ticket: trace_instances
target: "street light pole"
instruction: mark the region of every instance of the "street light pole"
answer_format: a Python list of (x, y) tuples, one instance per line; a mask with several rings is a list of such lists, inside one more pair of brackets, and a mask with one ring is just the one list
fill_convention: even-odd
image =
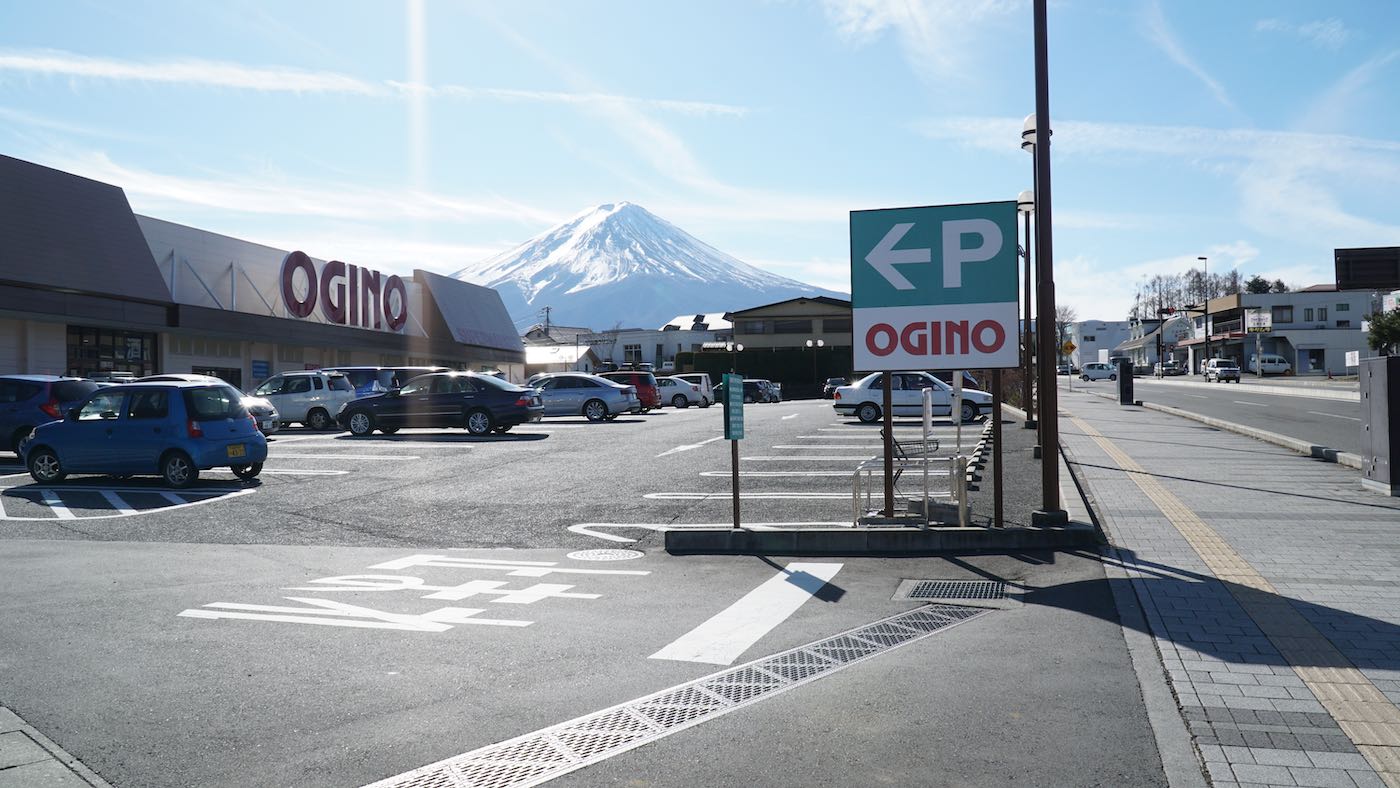
[(818, 395), (820, 396), (821, 392), (817, 369), (817, 350), (824, 346), (824, 340), (820, 339), (808, 339), (805, 344), (807, 348), (812, 349), (813, 369), (813, 376), (814, 384), (817, 388)]
[(741, 352), (744, 348), (743, 344), (732, 342), (726, 343), (726, 348), (731, 354), (731, 373), (737, 373), (737, 352)]
[(1042, 454), (1042, 508), (1032, 514), (1032, 522), (1039, 525), (1063, 524), (1068, 521), (1067, 513), (1061, 508), (1059, 484), (1059, 452), (1057, 394), (1054, 376), (1056, 369), (1049, 355), (1054, 342), (1055, 288), (1053, 274), (1053, 239), (1051, 166), (1051, 118), (1049, 103), (1047, 0), (1033, 0), (1036, 99), (1036, 126), (1035, 145), (1037, 232), (1038, 241), (1039, 301), (1037, 332), (1039, 340)]
[[(1210, 353), (1211, 325), (1209, 304), (1211, 287), (1209, 278), (1207, 257), (1201, 256), (1197, 258), (1203, 265), (1203, 290), (1204, 296), (1203, 315), (1204, 333), (1205, 337), (1204, 348), (1205, 357), (1202, 363), (1206, 366), (1211, 358)], [(1204, 366), (1202, 372), (1204, 375)]]
[(1018, 209), (1023, 216), (1024, 297), (1025, 301), (1023, 330), (1024, 366), (1023, 402), (1026, 418), (1023, 427), (1027, 429), (1037, 428), (1032, 386), (1034, 347), (1032, 324), (1032, 307), (1033, 293), (1031, 288), (1032, 266), (1030, 224), (1031, 215), (1034, 210), (1034, 191), (1021, 191), (1018, 197)]

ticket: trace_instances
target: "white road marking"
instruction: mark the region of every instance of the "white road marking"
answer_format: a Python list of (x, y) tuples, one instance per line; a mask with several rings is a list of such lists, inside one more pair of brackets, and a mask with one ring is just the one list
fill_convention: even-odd
[(1262, 403), (1250, 401), (1231, 400), (1237, 404), (1242, 404), (1263, 407), (1270, 407), (1266, 403)]
[(191, 503), (186, 499), (173, 493), (162, 491), (160, 495), (175, 506), (182, 506)]
[[(659, 532), (674, 530), (732, 528), (732, 522), (725, 523), (675, 523), (655, 524), (633, 523), (585, 523), (568, 526), (567, 530), (582, 535), (590, 536), (612, 542), (633, 543), (638, 540), (594, 530), (600, 528), (633, 528)], [(795, 521), (793, 522), (741, 522), (744, 530), (762, 531), (781, 530), (785, 528), (836, 527), (851, 527), (851, 521)]]
[[(741, 471), (737, 474), (741, 477), (768, 477), (772, 478), (789, 477), (850, 477), (852, 473), (845, 471)], [(731, 477), (731, 471), (706, 471), (698, 474), (703, 477), (727, 478)]]
[(313, 469), (279, 469), (263, 468), (260, 473), (266, 475), (266, 474), (279, 475), (298, 475), (331, 476), (348, 475), (351, 471), (339, 470)]
[(301, 459), (334, 460), (381, 461), (408, 460), (419, 460), (420, 456), (410, 455), (366, 455), (324, 454), (278, 454), (269, 454), (270, 459)]
[(113, 491), (109, 490), (102, 490), (101, 494), (111, 505), (114, 510), (124, 514), (133, 514), (137, 511), (129, 505)]
[(755, 456), (741, 457), (741, 461), (792, 462), (858, 462), (870, 459), (872, 455), (862, 455), (860, 456), (838, 456), (814, 457), (792, 456)]
[[(739, 498), (746, 500), (814, 500), (849, 499), (851, 494), (844, 492), (784, 492), (780, 491), (764, 492), (741, 492)], [(647, 493), (643, 497), (650, 500), (683, 500), (706, 501), (710, 500), (725, 501), (732, 500), (732, 492), (701, 493), (681, 492)]]
[(718, 436), (693, 444), (679, 446), (656, 455), (658, 458), (681, 452), (687, 451), (699, 448), (707, 444), (723, 439), (723, 436)]
[(821, 590), (842, 568), (843, 564), (794, 562), (727, 608), (652, 655), (650, 659), (658, 659), (728, 665), (793, 614), (809, 599)]
[(76, 519), (76, 517), (67, 507), (55, 493), (54, 490), (44, 489), (39, 491), (42, 498), (42, 503), (49, 506), (54, 512), (58, 519)]
[(786, 415), (782, 417), (781, 416), (782, 420), (786, 420), (795, 418), (800, 414), (794, 413), (792, 414)]
[(807, 449), (818, 450), (883, 450), (883, 444), (856, 445), (819, 445), (775, 445), (769, 448), (777, 450), (803, 450)]
[(1209, 399), (1209, 397), (1203, 395), (1189, 394), (1184, 394), (1184, 396), (1195, 398), (1204, 399)]
[(1306, 411), (1311, 414), (1326, 416), (1335, 418), (1344, 419), (1355, 421), (1363, 421), (1359, 418), (1323, 412), (1313, 411)]

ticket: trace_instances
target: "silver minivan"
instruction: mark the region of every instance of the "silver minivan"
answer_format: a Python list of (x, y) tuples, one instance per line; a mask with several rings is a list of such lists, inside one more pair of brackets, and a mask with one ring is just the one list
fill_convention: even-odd
[(1261, 366), (1263, 374), (1272, 374), (1287, 375), (1291, 370), (1291, 364), (1283, 356), (1276, 354), (1265, 353), (1259, 356), (1250, 355), (1246, 369), (1247, 372), (1257, 374)]

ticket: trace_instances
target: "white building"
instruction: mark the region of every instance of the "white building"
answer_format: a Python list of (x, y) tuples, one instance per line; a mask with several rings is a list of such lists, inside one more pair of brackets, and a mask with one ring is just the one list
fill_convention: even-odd
[[(1272, 325), (1269, 332), (1259, 335), (1258, 343), (1263, 353), (1280, 355), (1291, 363), (1293, 374), (1306, 375), (1345, 374), (1347, 369), (1345, 356), (1348, 351), (1360, 351), (1362, 357), (1371, 356), (1361, 324), (1364, 317), (1379, 309), (1379, 294), (1363, 290), (1339, 291), (1332, 285), (1320, 285), (1289, 293), (1239, 294), (1212, 299), (1209, 304), (1210, 345), (1209, 356), (1235, 359), (1243, 369), (1256, 347), (1255, 337), (1246, 333), (1243, 314), (1247, 310), (1259, 310), (1269, 315)], [(1207, 315), (1195, 314), (1193, 318), (1195, 336), (1181, 344), (1188, 350), (1192, 370), (1199, 370), (1205, 354)]]
[[(532, 367), (528, 372), (547, 371), (563, 371), (557, 367), (568, 364), (567, 358), (573, 358), (572, 370), (592, 371), (629, 364), (650, 364), (657, 373), (673, 369), (676, 354), (682, 352), (699, 352), (703, 343), (728, 341), (732, 335), (732, 326), (725, 313), (679, 315), (658, 329), (626, 328), (598, 331), (584, 328), (537, 324), (524, 333), (527, 355), (535, 359), (526, 361)], [(545, 351), (544, 347), (571, 348), (572, 353), (563, 350)], [(537, 363), (548, 368), (535, 369)]]
[(1069, 338), (1076, 348), (1070, 355), (1070, 362), (1078, 369), (1085, 363), (1100, 361), (1100, 350), (1107, 350), (1111, 356), (1116, 347), (1131, 337), (1131, 326), (1129, 321), (1111, 321), (1090, 320), (1073, 323), (1070, 327)]

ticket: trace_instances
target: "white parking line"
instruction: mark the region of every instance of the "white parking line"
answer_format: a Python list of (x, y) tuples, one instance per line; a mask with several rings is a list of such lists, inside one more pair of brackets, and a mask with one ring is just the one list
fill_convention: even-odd
[(1195, 398), (1204, 399), (1209, 399), (1209, 397), (1202, 395), (1192, 394), (1184, 394), (1184, 396)]
[(1313, 411), (1306, 411), (1311, 414), (1326, 416), (1335, 418), (1344, 419), (1355, 421), (1363, 421), (1359, 418), (1323, 412)]
[(837, 456), (815, 457), (791, 456), (749, 456), (739, 458), (743, 461), (779, 462), (859, 462), (871, 458), (871, 455), (862, 455), (860, 456)]
[(410, 455), (356, 455), (334, 454), (280, 454), (269, 455), (269, 459), (301, 459), (334, 460), (388, 461), (401, 460), (419, 460), (420, 456)]
[(44, 489), (39, 491), (43, 503), (51, 508), (58, 519), (76, 519), (76, 517), (67, 507), (55, 493), (53, 490)]
[(707, 444), (723, 439), (723, 436), (718, 436), (693, 444), (679, 446), (656, 455), (658, 458), (681, 452), (687, 451), (699, 448)]
[[(850, 493), (844, 492), (741, 492), (739, 498), (747, 500), (829, 500), (850, 499)], [(653, 500), (726, 501), (732, 500), (732, 494), (728, 492), (702, 493), (680, 492), (666, 492), (664, 493), (652, 493), (644, 495), (645, 499)]]
[(111, 505), (113, 509), (123, 514), (134, 514), (136, 510), (130, 506), (120, 497), (114, 491), (108, 490), (102, 490), (101, 494)]
[(775, 445), (769, 448), (775, 449), (794, 450), (802, 450), (806, 449), (817, 450), (879, 450), (883, 449), (883, 444), (855, 445), (819, 445)]
[(1250, 401), (1233, 400), (1234, 403), (1238, 404), (1242, 404), (1263, 407), (1270, 407), (1266, 403), (1262, 403)]
[(800, 414), (794, 413), (792, 414), (786, 415), (782, 417), (781, 416), (782, 420), (786, 420), (795, 418)]
[[(847, 471), (741, 471), (737, 473), (741, 477), (767, 478), (802, 477), (842, 477), (849, 478), (852, 474)], [(731, 477), (731, 471), (706, 471), (698, 474), (703, 477), (726, 478)]]
[(159, 494), (173, 505), (179, 506), (188, 505), (190, 501), (176, 494), (163, 491)]
[(655, 653), (649, 658), (728, 665), (792, 615), (809, 599), (818, 593), (842, 568), (842, 563), (811, 563), (793, 562), (725, 609)]

